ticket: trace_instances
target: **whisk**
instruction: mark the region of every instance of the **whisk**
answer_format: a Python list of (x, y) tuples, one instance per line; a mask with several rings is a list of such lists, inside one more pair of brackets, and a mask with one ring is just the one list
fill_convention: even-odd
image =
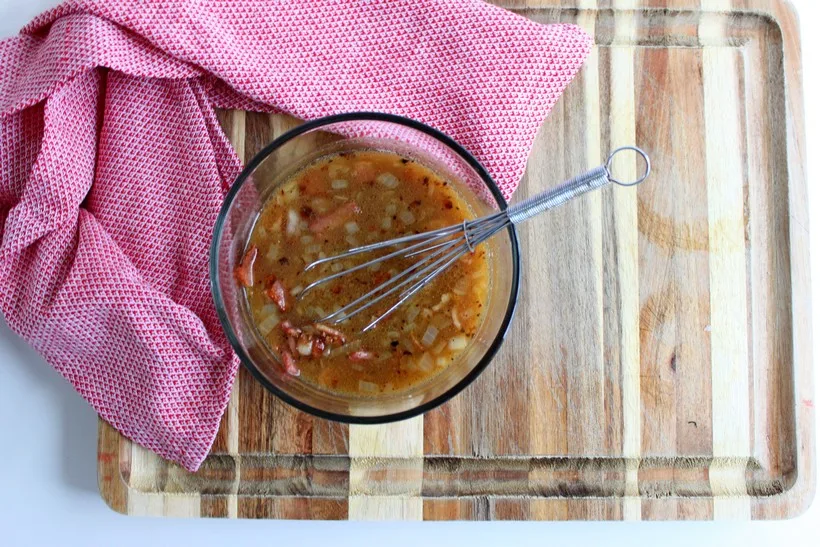
[[(483, 242), (510, 225), (520, 223), (550, 209), (554, 209), (575, 198), (613, 183), (625, 187), (635, 186), (647, 179), (651, 171), (651, 162), (646, 152), (633, 146), (619, 148), (612, 152), (605, 164), (497, 213), (444, 228), (357, 247), (337, 255), (317, 260), (306, 266), (305, 272), (320, 265), (362, 254), (394, 247), (398, 249), (350, 268), (319, 279), (306, 286), (299, 294), (298, 299), (313, 289), (328, 282), (394, 258), (420, 257), (418, 261), (371, 290), (323, 318), (318, 322), (336, 324), (345, 321), (397, 293), (397, 299), (391, 306), (363, 328), (362, 332), (368, 331), (403, 304), (426, 285), (449, 268), (464, 254), (472, 251)], [(611, 169), (615, 156), (624, 151), (634, 151), (645, 161), (645, 173), (634, 182), (623, 182), (613, 177)]]

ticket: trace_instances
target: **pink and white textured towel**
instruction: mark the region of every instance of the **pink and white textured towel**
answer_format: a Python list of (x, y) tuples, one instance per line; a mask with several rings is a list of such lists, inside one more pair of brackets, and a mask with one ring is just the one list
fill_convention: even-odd
[(209, 293), (208, 246), (220, 203), (241, 166), (215, 119), (214, 107), (286, 112), (305, 119), (349, 111), (372, 110), (401, 114), (427, 123), (454, 137), (480, 159), (509, 198), (523, 172), (536, 130), (582, 64), (590, 48), (590, 37), (573, 25), (540, 25), (478, 0), (71, 0), (31, 22), (18, 36), (0, 43), (0, 307), (9, 326), (40, 352), (106, 420), (131, 439), (195, 471), (212, 445), (239, 363), (222, 331)]

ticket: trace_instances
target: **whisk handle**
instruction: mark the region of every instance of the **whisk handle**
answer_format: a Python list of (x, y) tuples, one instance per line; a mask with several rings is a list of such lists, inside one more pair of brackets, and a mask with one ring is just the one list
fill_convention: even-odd
[(611, 183), (609, 172), (605, 166), (601, 166), (573, 178), (551, 189), (529, 198), (508, 208), (507, 215), (512, 223), (517, 224), (548, 210), (558, 207), (571, 200), (581, 195), (606, 186)]
[[(548, 210), (558, 207), (571, 200), (586, 193), (602, 188), (612, 183), (627, 187), (639, 184), (648, 178), (651, 171), (651, 164), (648, 154), (639, 148), (631, 146), (615, 149), (609, 157), (606, 164), (575, 177), (551, 189), (536, 195), (508, 208), (507, 216), (514, 225)], [(622, 151), (634, 151), (645, 161), (645, 173), (632, 183), (625, 183), (612, 176), (611, 167), (615, 156)]]

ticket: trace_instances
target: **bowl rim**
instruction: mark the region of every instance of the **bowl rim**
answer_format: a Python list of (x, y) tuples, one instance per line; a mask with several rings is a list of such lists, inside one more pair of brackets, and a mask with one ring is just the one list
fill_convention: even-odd
[(494, 339), (474, 367), (460, 380), (449, 389), (437, 397), (425, 403), (404, 411), (383, 415), (355, 416), (327, 411), (303, 402), (289, 395), (271, 383), (256, 366), (239, 342), (226, 311), (223, 297), (218, 283), (219, 275), (218, 263), (219, 243), (230, 208), (237, 193), (255, 170), (272, 152), (289, 141), (307, 132), (332, 124), (351, 121), (379, 121), (392, 123), (415, 129), (441, 142), (461, 157), (480, 177), (489, 190), (501, 210), (506, 210), (508, 205), (495, 181), (480, 162), (468, 151), (453, 139), (442, 132), (421, 122), (399, 115), (377, 112), (359, 111), (326, 116), (308, 121), (288, 131), (272, 141), (260, 150), (241, 171), (225, 196), (214, 227), (209, 254), (209, 274), (212, 297), (223, 331), (242, 364), (263, 387), (288, 404), (302, 411), (321, 418), (349, 424), (384, 424), (403, 420), (423, 414), (443, 404), (465, 389), (485, 370), (499, 350), (508, 332), (517, 308), (520, 286), (520, 253), (516, 225), (510, 224), (506, 230), (510, 239), (513, 271), (509, 298), (504, 317)]

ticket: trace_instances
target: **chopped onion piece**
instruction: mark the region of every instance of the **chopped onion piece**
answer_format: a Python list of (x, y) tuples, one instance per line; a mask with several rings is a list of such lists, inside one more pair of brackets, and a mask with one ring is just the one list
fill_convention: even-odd
[(442, 340), (433, 350), (434, 354), (439, 354), (443, 352), (446, 348), (448, 344), (448, 340)]
[(421, 341), (422, 345), (429, 347), (434, 343), (437, 337), (439, 331), (436, 327), (431, 324), (426, 329)]
[(425, 352), (417, 362), (417, 365), (420, 370), (424, 372), (428, 372), (433, 369), (434, 363), (433, 358), (429, 354)]
[(300, 220), (299, 223), (299, 229), (303, 231), (308, 229), (309, 225), (307, 221), (305, 220)]
[(372, 382), (367, 381), (363, 380), (359, 380), (359, 387), (360, 391), (368, 393), (378, 393), (379, 391), (378, 385)]
[(383, 185), (388, 188), (395, 188), (399, 185), (399, 181), (397, 177), (390, 173), (382, 173), (377, 177), (377, 181)]
[(392, 227), (392, 219), (389, 217), (385, 217), (384, 219), (383, 217), (381, 224), (381, 228), (385, 230), (390, 230)]
[(369, 266), (368, 265), (368, 270), (373, 272), (378, 271), (381, 269), (381, 263), (376, 263)]
[(451, 315), (453, 322), (453, 323), (458, 330), (462, 330), (462, 325), (458, 317), (457, 309), (454, 306), (451, 310)]
[(431, 320), (431, 324), (437, 327), (440, 331), (446, 328), (452, 324), (450, 318), (443, 314), (435, 314)]
[(355, 362), (350, 365), (352, 369), (357, 371), (362, 372), (364, 371), (364, 367), (363, 366)]
[(388, 338), (389, 338), (392, 340), (396, 340), (400, 337), (400, 333), (396, 331), (389, 331), (387, 334)]
[(397, 206), (395, 203), (391, 203), (385, 206), (385, 213), (390, 216), (395, 215), (397, 212)]
[(304, 235), (300, 237), (300, 242), (303, 244), (307, 244), (312, 243), (314, 239), (313, 236), (308, 234), (309, 235)]
[(300, 340), (297, 345), (297, 351), (300, 355), (304, 356), (308, 356), (311, 354), (312, 346), (312, 341), (305, 336), (306, 340)]
[(415, 352), (417, 350), (409, 337), (403, 337), (400, 339), (400, 343), (403, 349), (411, 353)]
[(440, 357), (436, 358), (436, 366), (441, 367), (445, 367), (448, 363), (448, 359), (444, 357)]
[(459, 335), (450, 339), (448, 346), (449, 350), (458, 351), (465, 349), (467, 347), (468, 343), (467, 337), (463, 335)]
[(339, 190), (344, 189), (348, 187), (348, 181), (343, 179), (336, 179), (331, 182), (331, 187), (336, 190)]
[(266, 316), (263, 320), (259, 322), (257, 327), (259, 331), (262, 336), (266, 336), (280, 323), (280, 319), (279, 315), (277, 311), (273, 310), (270, 314)]
[(321, 245), (317, 244), (313, 244), (305, 247), (305, 252), (312, 254), (319, 253), (321, 249)]
[(413, 304), (414, 305), (409, 306), (406, 316), (408, 323), (413, 323), (418, 316), (420, 311), (417, 305)]
[(402, 222), (407, 225), (414, 223), (416, 219), (415, 215), (411, 212), (406, 210), (399, 213), (399, 217)]
[(291, 289), (290, 293), (292, 296), (296, 296), (305, 288), (301, 285), (299, 285)]
[(293, 209), (289, 209), (288, 212), (287, 224), (286, 231), (288, 235), (294, 235), (300, 231), (300, 219), (298, 213)]
[(267, 261), (273, 262), (279, 258), (279, 244), (272, 244), (269, 248), (266, 254)]
[(333, 204), (329, 200), (325, 198), (318, 197), (311, 200), (311, 206), (315, 212), (320, 213), (324, 213), (328, 211)]
[(358, 232), (359, 232), (359, 226), (357, 222), (353, 221), (345, 223), (345, 229), (348, 234), (354, 234)]
[(345, 238), (346, 242), (353, 247), (358, 247), (359, 245), (358, 239), (355, 236), (351, 235), (347, 235)]
[(344, 264), (340, 262), (334, 262), (331, 266), (331, 270), (333, 273), (337, 273), (344, 269)]

